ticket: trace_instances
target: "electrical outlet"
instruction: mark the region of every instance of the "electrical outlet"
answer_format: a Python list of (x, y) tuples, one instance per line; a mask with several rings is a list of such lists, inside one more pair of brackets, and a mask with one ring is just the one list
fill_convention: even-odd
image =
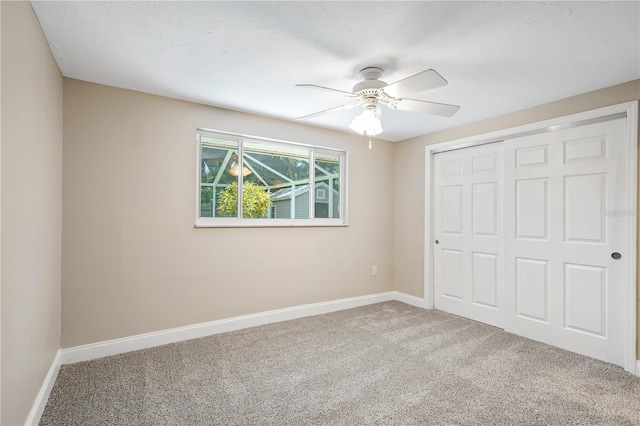
[(372, 268), (372, 275), (374, 276), (378, 275), (378, 267), (377, 265), (373, 265)]

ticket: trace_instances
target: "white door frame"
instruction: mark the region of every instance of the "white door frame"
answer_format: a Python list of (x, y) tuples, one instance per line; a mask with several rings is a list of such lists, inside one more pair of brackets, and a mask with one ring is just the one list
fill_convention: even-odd
[(505, 140), (507, 144), (509, 139), (523, 134), (559, 130), (579, 124), (583, 121), (595, 120), (618, 114), (626, 114), (627, 181), (629, 185), (625, 201), (628, 210), (623, 218), (632, 234), (624, 253), (629, 253), (625, 284), (625, 309), (624, 316), (625, 356), (624, 367), (626, 371), (636, 374), (636, 313), (637, 309), (636, 301), (637, 241), (638, 191), (638, 100), (538, 122), (427, 146), (425, 148), (425, 201), (424, 276), (424, 307), (433, 310), (434, 304), (433, 256), (432, 244), (433, 238), (433, 185), (433, 157), (435, 153)]

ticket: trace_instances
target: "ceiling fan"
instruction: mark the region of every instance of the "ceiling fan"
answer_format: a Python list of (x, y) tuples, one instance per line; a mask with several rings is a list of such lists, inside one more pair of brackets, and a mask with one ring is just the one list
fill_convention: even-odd
[(376, 67), (366, 67), (359, 72), (363, 79), (353, 87), (352, 92), (311, 84), (299, 84), (295, 86), (324, 90), (339, 94), (352, 99), (353, 102), (297, 118), (296, 120), (303, 120), (342, 110), (355, 108), (362, 105), (364, 109), (363, 113), (356, 117), (349, 127), (358, 133), (373, 136), (382, 132), (382, 125), (380, 103), (392, 109), (416, 112), (451, 117), (459, 110), (459, 106), (406, 98), (405, 96), (421, 92), (449, 84), (446, 80), (432, 68), (390, 84), (380, 80), (384, 72), (382, 68)]

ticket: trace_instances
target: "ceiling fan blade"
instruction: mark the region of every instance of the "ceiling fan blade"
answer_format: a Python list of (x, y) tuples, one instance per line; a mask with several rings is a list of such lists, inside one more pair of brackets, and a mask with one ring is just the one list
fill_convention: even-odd
[(432, 102), (405, 98), (397, 102), (397, 109), (402, 110), (423, 113), (449, 117), (453, 116), (460, 108), (460, 106)]
[(398, 98), (402, 98), (405, 96), (425, 91), (431, 89), (447, 85), (448, 83), (444, 78), (433, 69), (429, 69), (390, 84), (383, 88), (384, 92), (393, 97)]
[(311, 114), (304, 116), (296, 118), (295, 120), (300, 120), (312, 118), (326, 114), (342, 110), (354, 108), (355, 107), (361, 105), (362, 102), (357, 102), (355, 103), (342, 105), (340, 106), (328, 109)]
[(296, 87), (302, 87), (327, 91), (339, 93), (349, 96), (354, 96), (353, 93), (336, 89), (326, 87), (312, 84), (297, 84)]

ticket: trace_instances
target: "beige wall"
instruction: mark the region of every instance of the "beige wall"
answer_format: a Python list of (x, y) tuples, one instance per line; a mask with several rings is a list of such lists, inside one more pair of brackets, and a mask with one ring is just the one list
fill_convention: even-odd
[[(395, 222), (395, 276), (394, 280), (395, 290), (423, 298), (424, 282), (424, 243), (425, 157), (425, 146), (437, 143), (481, 134), (607, 106), (640, 99), (640, 79), (630, 82), (595, 91), (502, 116), (422, 136), (398, 143), (395, 147)], [(638, 354), (640, 354), (640, 336), (638, 342)], [(638, 321), (638, 329), (640, 332), (640, 315)]]
[(2, 207), (1, 218), (1, 334), (1, 395), (2, 405), (1, 424), (15, 425), (24, 423), (60, 345), (61, 206), (62, 120), (62, 77), (53, 59), (36, 17), (29, 2), (3, 2), (1, 4), (1, 54), (2, 68), (1, 83), (2, 139), (1, 180)]
[[(63, 284), (62, 348), (274, 309), (393, 290), (393, 144), (376, 141), (371, 151), (365, 138), (186, 102), (64, 78), (64, 104), (62, 280)], [(294, 228), (194, 229), (197, 155), (195, 131), (200, 127), (346, 149), (349, 153), (349, 227), (329, 228)], [(379, 276), (371, 276), (371, 265), (378, 264)]]

